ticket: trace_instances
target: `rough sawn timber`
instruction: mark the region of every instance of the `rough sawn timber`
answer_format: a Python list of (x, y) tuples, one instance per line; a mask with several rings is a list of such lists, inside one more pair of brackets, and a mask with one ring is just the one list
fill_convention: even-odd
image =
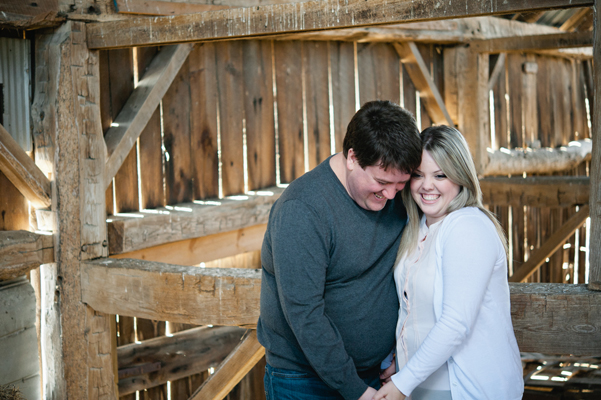
[(175, 206), (111, 217), (108, 224), (109, 238), (109, 251), (111, 255), (123, 253), (182, 240), (202, 237), (266, 223), (272, 206), (284, 189), (274, 187), (251, 194), (218, 200), (182, 204)]
[(593, 4), (592, 0), (536, 0), (525, 2), (521, 0), (508, 0), (501, 2), (493, 2), (482, 0), (467, 0), (445, 3), (435, 0), (375, 0), (371, 1), (355, 0), (337, 0), (333, 1), (313, 1), (298, 3), (278, 4), (245, 8), (238, 8), (184, 15), (150, 18), (137, 18), (124, 21), (116, 21), (88, 24), (88, 45), (89, 49), (112, 48), (164, 44), (212, 39), (247, 37), (253, 37), (271, 34), (321, 30), (372, 25), (501, 14), (559, 8), (585, 7)]
[(0, 231), (0, 280), (12, 279), (25, 274), (32, 269), (36, 268), (43, 264), (54, 262), (54, 255), (53, 236), (49, 235), (39, 235), (35, 233), (26, 231)]
[(116, 314), (151, 319), (200, 325), (256, 326), (259, 313), (259, 304), (261, 284), (261, 271), (252, 269), (188, 267), (130, 259), (100, 259), (83, 263), (81, 276), (82, 300), (95, 310), (110, 314)]

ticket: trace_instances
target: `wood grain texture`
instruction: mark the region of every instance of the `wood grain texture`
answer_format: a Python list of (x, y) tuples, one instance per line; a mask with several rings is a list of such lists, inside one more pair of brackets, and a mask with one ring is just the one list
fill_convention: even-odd
[[(591, 220), (590, 243), (601, 243), (601, 146), (597, 145), (591, 150), (593, 151), (590, 170), (591, 182), (590, 210)], [(601, 120), (601, 101), (597, 100), (601, 97), (601, 45), (601, 29), (598, 2), (594, 8), (594, 38), (596, 45), (593, 50), (594, 54), (593, 74), (594, 96), (596, 100), (592, 106), (592, 120), (596, 121), (592, 126), (592, 137), (596, 139), (601, 137), (601, 124), (597, 123)], [(589, 255), (590, 261), (589, 288), (595, 290), (601, 290), (601, 246), (592, 246)]]
[(29, 209), (28, 201), (4, 174), (0, 170), (0, 189), (2, 193), (0, 197), (0, 230), (30, 230)]
[(592, 355), (601, 352), (601, 343), (598, 339), (601, 328), (601, 294), (586, 289), (586, 285), (579, 285), (540, 283), (527, 284), (523, 283), (514, 283), (510, 285), (511, 295), (511, 309), (513, 324), (520, 351), (554, 354)]
[[(526, 2), (515, 0), (493, 3), (482, 0), (464, 0), (443, 5), (433, 0), (407, 1), (403, 0), (385, 1), (381, 0), (367, 2), (358, 0), (344, 1), (340, 0), (331, 2), (313, 1), (298, 3), (279, 4), (248, 8), (239, 8), (187, 15), (149, 18), (137, 18), (126, 21), (118, 21), (90, 24), (88, 45), (90, 49), (113, 47), (124, 47), (223, 38), (229, 38), (291, 32), (321, 30), (358, 26), (488, 15), (556, 8), (592, 6), (592, 0), (539, 0)], [(124, 30), (130, 33), (123, 36)]]
[(346, 134), (348, 124), (355, 112), (355, 90), (354, 47), (353, 43), (328, 42), (329, 53), (330, 61), (329, 72), (332, 85), (333, 119), (335, 142), (335, 151), (338, 152), (342, 151), (343, 141)]
[(39, 267), (42, 264), (54, 262), (54, 248), (53, 237), (50, 235), (39, 235), (32, 232), (24, 231), (0, 231), (0, 280), (12, 279), (25, 274), (32, 269)]
[(184, 45), (170, 46), (165, 48), (157, 55), (140, 81), (138, 85), (114, 120), (115, 126), (108, 130), (105, 139), (107, 146), (108, 156), (105, 177), (105, 188), (109, 185), (140, 135), (155, 111), (159, 103), (167, 91), (191, 50), (193, 45), (185, 44)]
[(506, 38), (498, 38), (486, 40), (475, 40), (470, 43), (470, 47), (475, 51), (480, 52), (492, 53), (509, 52), (523, 52), (548, 49), (555, 49), (592, 46), (593, 42), (592, 32), (587, 31), (576, 32), (538, 35), (534, 35)]
[(246, 329), (235, 327), (198, 327), (175, 333), (171, 336), (165, 336), (153, 338), (140, 343), (134, 343), (119, 347), (117, 351), (119, 364), (119, 392), (120, 396), (176, 380), (217, 367), (230, 353), (240, 341)]
[(115, 0), (115, 7), (117, 12), (127, 14), (156, 15), (175, 15), (195, 13), (231, 8), (230, 6), (203, 4), (193, 4), (182, 2), (177, 2), (154, 0)]
[(163, 208), (149, 212), (136, 213), (130, 216), (118, 216), (111, 218), (108, 224), (109, 234), (109, 247), (111, 255), (138, 250), (154, 246), (186, 239), (192, 239), (266, 223), (270, 209), (283, 190), (279, 188), (270, 188), (264, 192), (249, 194), (243, 199), (224, 199), (206, 204), (189, 203), (180, 205), (176, 207)]
[(36, 208), (49, 208), (51, 204), (51, 190), (50, 181), (27, 154), (4, 128), (1, 124), (0, 127), (0, 169), (4, 174), (13, 184), (32, 204)]
[(357, 49), (359, 84), (359, 90), (360, 104), (362, 105), (369, 101), (376, 100), (387, 100), (400, 104), (399, 75), (400, 61), (398, 55), (391, 44), (385, 43), (374, 43), (372, 44), (358, 44)]
[(479, 180), (483, 195), (483, 203), (498, 206), (512, 206), (516, 207), (523, 206), (546, 207), (569, 207), (589, 203), (590, 183), (590, 178), (583, 176), (542, 177), (518, 177), (507, 178), (501, 177), (490, 177)]
[(159, 262), (165, 262), (178, 265), (198, 265), (202, 262), (208, 262), (238, 255), (245, 252), (260, 251), (267, 224), (259, 224), (231, 231), (155, 246), (140, 250), (114, 255), (110, 258), (131, 258)]
[(190, 400), (223, 400), (234, 387), (265, 355), (265, 350), (258, 341), (255, 330), (252, 330), (244, 337), (240, 343), (215, 371), (191, 397)]
[(106, 313), (124, 315), (164, 321), (209, 325), (255, 326), (259, 315), (259, 308), (261, 271), (248, 269), (225, 269), (188, 267), (130, 259), (101, 259), (94, 261), (86, 261), (82, 267), (82, 301), (94, 309)]

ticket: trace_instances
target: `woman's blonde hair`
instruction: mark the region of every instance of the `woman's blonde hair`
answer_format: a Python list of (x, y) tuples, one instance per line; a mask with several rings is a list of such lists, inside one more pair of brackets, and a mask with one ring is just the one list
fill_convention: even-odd
[[(467, 143), (464, 138), (458, 130), (448, 126), (441, 125), (427, 128), (421, 134), (422, 149), (430, 154), (442, 171), (451, 181), (460, 186), (459, 194), (449, 203), (447, 214), (465, 207), (477, 207), (491, 219), (507, 253), (507, 242), (504, 231), (494, 215), (482, 206), (482, 194), (474, 163), (471, 156)], [(407, 184), (402, 193), (402, 198), (408, 214), (408, 222), (403, 233), (397, 256), (397, 263), (406, 252), (417, 248), (420, 219), (423, 214), (415, 202), (411, 194), (410, 184)]]

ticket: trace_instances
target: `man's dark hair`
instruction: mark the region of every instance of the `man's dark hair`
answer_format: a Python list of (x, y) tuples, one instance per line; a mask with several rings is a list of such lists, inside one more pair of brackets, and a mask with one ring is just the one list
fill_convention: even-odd
[(400, 171), (410, 173), (420, 165), (422, 153), (420, 135), (413, 115), (408, 111), (392, 102), (378, 100), (365, 103), (353, 116), (347, 128), (347, 132), (343, 142), (343, 155), (348, 158), (348, 150), (352, 148), (361, 168), (378, 165), (386, 170), (391, 167)]

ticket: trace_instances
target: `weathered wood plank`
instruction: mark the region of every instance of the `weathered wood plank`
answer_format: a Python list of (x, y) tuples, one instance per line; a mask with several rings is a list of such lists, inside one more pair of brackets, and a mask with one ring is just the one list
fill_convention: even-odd
[(268, 215), (271, 207), (283, 190), (279, 188), (269, 188), (269, 189), (242, 197), (228, 198), (216, 201), (199, 202), (182, 204), (177, 206), (113, 217), (108, 221), (109, 237), (109, 250), (112, 255), (146, 248), (176, 241), (201, 237), (267, 223)]
[(216, 368), (237, 345), (244, 334), (245, 329), (237, 327), (198, 327), (176, 333), (171, 336), (164, 336), (122, 346), (117, 349), (119, 368), (119, 392), (120, 396), (159, 385), (205, 371), (212, 367)]
[(51, 185), (49, 180), (30, 157), (25, 152), (6, 130), (0, 124), (0, 169), (13, 184), (32, 204), (35, 208), (49, 208), (51, 204)]
[(571, 142), (568, 146), (563, 146), (557, 149), (546, 148), (538, 149), (505, 149), (491, 152), (487, 152), (488, 158), (488, 163), (482, 173), (483, 176), (501, 175), (520, 175), (524, 172), (529, 173), (545, 173), (559, 171), (564, 171), (575, 167), (582, 162), (591, 159), (591, 153), (592, 141), (588, 139)]
[(510, 178), (500, 177), (490, 177), (479, 180), (483, 195), (483, 203), (498, 206), (506, 206), (561, 207), (588, 204), (590, 191), (590, 178), (585, 176), (555, 176), (551, 177), (514, 177)]
[(54, 262), (54, 250), (53, 237), (50, 235), (39, 235), (32, 232), (24, 231), (0, 231), (0, 280), (12, 279), (25, 274), (30, 270), (38, 267), (42, 264)]
[(338, 152), (342, 151), (343, 140), (346, 134), (347, 126), (356, 110), (355, 105), (355, 79), (354, 56), (354, 43), (328, 42), (329, 55), (330, 59), (329, 64), (329, 72), (332, 89), (332, 114), (334, 130), (335, 144), (335, 151)]
[(523, 282), (537, 270), (545, 261), (548, 258), (563, 245), (574, 232), (578, 228), (584, 223), (589, 214), (589, 208), (588, 204), (584, 206), (562, 226), (548, 238), (546, 242), (531, 255), (526, 262), (519, 267), (509, 279), (510, 282)]
[(261, 359), (265, 354), (265, 350), (258, 341), (255, 330), (249, 332), (234, 350), (222, 363), (212, 376), (211, 375), (195, 393), (191, 396), (190, 400), (222, 400)]
[(106, 134), (105, 139), (107, 146), (108, 156), (105, 177), (105, 187), (109, 186), (117, 172), (155, 111), (159, 103), (191, 51), (193, 46), (189, 44), (164, 47), (155, 58), (133, 92), (120, 113), (114, 120), (114, 125)]
[(510, 285), (511, 295), (511, 310), (514, 329), (520, 350), (524, 352), (537, 352), (550, 354), (597, 355), (601, 350), (601, 343), (598, 339), (601, 331), (601, 294), (586, 289), (586, 285), (535, 283), (528, 284), (522, 283), (514, 283)]
[(195, 13), (231, 8), (230, 6), (207, 4), (193, 4), (182, 2), (178, 2), (154, 0), (114, 0), (117, 12), (127, 14), (156, 15), (175, 15)]
[(428, 114), (434, 123), (439, 124), (454, 125), (450, 115), (446, 108), (441, 95), (433, 81), (428, 68), (425, 63), (415, 43), (411, 42), (405, 42), (403, 43), (395, 43), (393, 44), (415, 87), (420, 93), (420, 97), (426, 108)]
[(260, 250), (266, 229), (266, 224), (260, 224), (231, 231), (155, 246), (143, 249), (111, 256), (111, 258), (130, 258), (189, 266), (233, 256), (243, 253)]
[(102, 259), (83, 263), (81, 279), (82, 291), (82, 301), (99, 312), (138, 317), (157, 320), (206, 325), (256, 326), (259, 313), (260, 285), (261, 270), (241, 269), (224, 269), (188, 267), (129, 259)]
[(248, 8), (239, 8), (194, 14), (165, 17), (144, 18), (89, 24), (88, 45), (90, 49), (114, 47), (123, 47), (225, 38), (261, 36), (268, 34), (332, 29), (347, 27), (476, 16), (569, 7), (583, 7), (592, 5), (592, 0), (539, 0), (527, 2), (520, 0), (511, 0), (493, 3), (482, 0), (466, 0), (444, 4), (429, 0), (411, 1), (401, 0), (387, 1), (381, 0), (366, 2), (361, 0), (341, 1), (330, 2), (316, 1), (271, 5)]
[[(601, 243), (601, 146), (595, 145), (592, 150), (592, 159), (590, 168), (591, 184), (590, 208), (591, 220), (590, 243), (594, 244)], [(601, 31), (599, 11), (601, 4), (596, 0), (594, 10), (594, 39), (595, 45), (593, 48), (594, 56), (593, 71), (594, 98), (597, 99), (592, 106), (592, 137), (596, 139), (601, 137), (601, 101), (598, 100), (601, 98)], [(590, 262), (589, 283), (589, 288), (595, 290), (601, 290), (601, 246), (593, 245), (590, 249), (590, 253), (589, 258)]]
[(593, 42), (592, 32), (588, 31), (580, 31), (578, 32), (572, 32), (564, 33), (535, 35), (516, 37), (488, 39), (489, 40), (475, 40), (470, 43), (470, 46), (474, 51), (488, 53), (515, 52), (525, 52), (529, 51), (553, 49), (572, 48), (592, 46)]

